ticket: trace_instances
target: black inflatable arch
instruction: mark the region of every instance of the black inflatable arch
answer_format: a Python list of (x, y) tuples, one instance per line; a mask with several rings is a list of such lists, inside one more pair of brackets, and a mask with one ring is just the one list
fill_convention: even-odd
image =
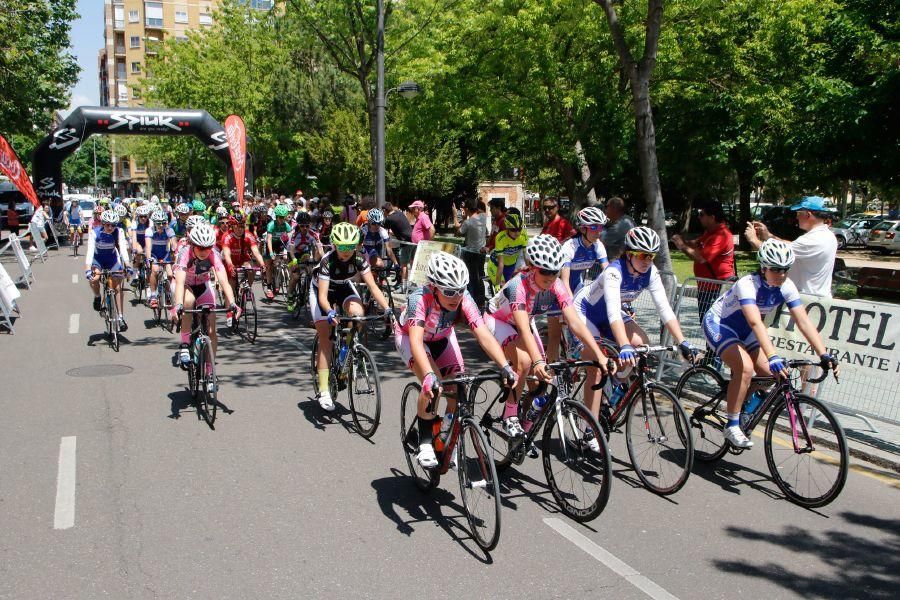
[[(54, 209), (62, 205), (62, 162), (80, 146), (86, 139), (95, 134), (162, 135), (194, 135), (225, 164), (229, 191), (232, 197), (237, 194), (227, 141), (224, 127), (206, 111), (185, 109), (120, 108), (104, 107), (79, 107), (72, 112), (57, 128), (42, 141), (33, 154), (33, 177), (37, 194), (41, 200), (49, 199)], [(248, 153), (245, 180), (245, 194), (252, 193), (252, 171), (250, 157)]]

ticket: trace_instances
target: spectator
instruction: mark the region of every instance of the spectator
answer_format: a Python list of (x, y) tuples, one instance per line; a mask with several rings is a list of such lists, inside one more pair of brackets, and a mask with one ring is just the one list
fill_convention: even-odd
[(433, 224), (427, 213), (425, 204), (420, 200), (415, 200), (409, 207), (411, 215), (415, 218), (412, 225), (411, 243), (418, 244), (422, 241), (431, 240), (435, 234), (435, 229)]
[[(788, 274), (800, 292), (830, 298), (832, 294), (832, 273), (837, 251), (837, 239), (825, 223), (831, 212), (826, 207), (824, 198), (816, 196), (804, 197), (799, 204), (793, 205), (792, 210), (796, 213), (799, 228), (806, 232), (791, 243), (795, 257), (795, 261)], [(749, 243), (757, 250), (765, 239), (774, 237), (762, 222), (754, 221), (747, 226), (744, 233)]]
[(619, 197), (613, 197), (608, 200), (604, 211), (610, 221), (605, 225), (601, 236), (601, 240), (606, 248), (609, 259), (611, 262), (615, 260), (622, 254), (625, 235), (636, 226), (634, 221), (626, 213), (626, 206), (624, 200)]
[(353, 195), (346, 195), (344, 202), (344, 207), (340, 214), (340, 221), (355, 224), (359, 214), (357, 207), (357, 201)]
[(540, 234), (547, 234), (554, 237), (562, 243), (572, 237), (575, 232), (573, 225), (566, 218), (559, 214), (559, 204), (557, 200), (553, 198), (548, 198), (543, 201), (542, 208), (543, 206), (544, 224)]
[(298, 189), (295, 193), (294, 202), (295, 207), (297, 210), (306, 211), (307, 209), (307, 201), (304, 195), (303, 191)]
[(357, 217), (355, 224), (359, 227), (362, 227), (363, 224), (367, 223), (369, 210), (375, 206), (374, 198), (365, 198), (362, 203), (363, 210), (361, 210)]
[(19, 235), (20, 230), (20, 222), (18, 213), (16, 209), (16, 204), (14, 200), (10, 200), (7, 209), (7, 227), (11, 234)]
[(405, 282), (408, 275), (408, 267), (411, 261), (415, 246), (411, 245), (412, 226), (403, 211), (399, 210), (390, 202), (386, 202), (384, 206), (385, 215), (385, 221), (384, 226), (397, 241), (394, 246), (395, 254), (399, 262), (401, 269), (401, 281)]
[(505, 221), (508, 211), (504, 199), (500, 198), (492, 198), (488, 204), (490, 212), (492, 225), (490, 231), (485, 247), (485, 252), (489, 252), (493, 250), (495, 245), (495, 241), (497, 234), (505, 229)]
[(465, 201), (465, 213), (463, 221), (459, 223), (457, 206), (453, 205), (453, 212), (454, 226), (458, 234), (463, 236), (464, 240), (461, 258), (465, 263), (469, 272), (469, 284), (468, 288), (478, 307), (484, 306), (484, 293), (485, 289), (482, 279), (484, 275), (484, 258), (483, 249), (486, 243), (487, 231), (485, 214), (479, 211), (479, 201), (475, 198), (471, 198)]

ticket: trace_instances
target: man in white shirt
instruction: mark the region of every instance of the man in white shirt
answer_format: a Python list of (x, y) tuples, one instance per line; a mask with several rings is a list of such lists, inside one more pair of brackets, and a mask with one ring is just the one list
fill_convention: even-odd
[[(792, 210), (796, 212), (799, 227), (806, 232), (791, 243), (796, 259), (788, 274), (800, 292), (832, 298), (832, 274), (837, 251), (837, 240), (825, 222), (831, 213), (826, 207), (824, 198), (816, 196), (804, 197), (799, 204), (793, 206)], [(745, 235), (752, 246), (756, 249), (767, 239), (774, 237), (763, 223), (755, 221), (747, 225)]]

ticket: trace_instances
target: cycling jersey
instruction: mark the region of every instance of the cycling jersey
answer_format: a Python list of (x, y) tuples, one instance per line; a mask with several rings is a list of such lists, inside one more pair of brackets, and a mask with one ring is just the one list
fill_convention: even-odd
[(160, 261), (166, 262), (170, 261), (171, 257), (169, 249), (169, 240), (175, 237), (174, 231), (169, 226), (162, 231), (155, 229), (149, 237), (151, 244), (151, 258)]
[(189, 245), (180, 252), (175, 262), (174, 268), (176, 272), (181, 271), (185, 272), (185, 285), (192, 288), (209, 284), (214, 271), (225, 269), (217, 252), (211, 251), (206, 259), (201, 260), (194, 255), (192, 248)]
[(448, 311), (441, 306), (431, 285), (426, 285), (410, 294), (397, 322), (396, 331), (407, 336), (411, 326), (419, 326), (425, 328), (424, 337), (425, 342), (445, 338), (452, 334), (454, 326), (464, 320), (473, 331), (484, 323), (480, 310), (472, 297), (466, 289), (462, 301), (456, 310)]
[(498, 233), (495, 240), (495, 244), (493, 254), (498, 259), (498, 267), (502, 267), (504, 280), (509, 281), (512, 277), (518, 264), (523, 261), (524, 255), (524, 250), (527, 244), (528, 238), (524, 230), (520, 232), (519, 236), (514, 239), (510, 238), (508, 232), (504, 230)]
[(361, 237), (365, 252), (369, 257), (376, 256), (384, 258), (386, 244), (389, 239), (388, 231), (383, 227), (378, 227), (377, 230), (368, 226), (370, 225), (363, 225), (361, 228)]
[(147, 229), (149, 228), (149, 223), (143, 224), (139, 220), (131, 224), (130, 231), (135, 232), (136, 236), (136, 241), (139, 247), (143, 250), (145, 243)]
[(307, 254), (312, 255), (320, 243), (318, 235), (309, 228), (305, 234), (296, 231), (290, 241), (290, 246), (297, 255), (302, 256)]
[(585, 239), (581, 236), (577, 236), (566, 241), (562, 246), (565, 259), (564, 266), (570, 269), (568, 284), (573, 294), (579, 290), (583, 283), (583, 275), (598, 261), (604, 269), (609, 263), (604, 245), (599, 239), (592, 244), (585, 246)]
[(180, 218), (176, 218), (172, 224), (171, 223), (171, 228), (175, 234), (177, 238), (181, 239), (186, 237), (187, 232), (187, 228), (186, 221), (182, 221)]
[(346, 286), (351, 284), (355, 281), (359, 281), (362, 275), (371, 271), (368, 262), (358, 253), (354, 253), (348, 261), (341, 261), (336, 251), (331, 251), (324, 256), (314, 271), (313, 285), (317, 286), (320, 281), (329, 281), (329, 290), (333, 290), (335, 286)]
[[(518, 274), (505, 284), (501, 290), (489, 301), (488, 312), (495, 320), (515, 325), (513, 312), (517, 310), (524, 310), (530, 315), (534, 313), (536, 303), (542, 290), (538, 286), (534, 280), (533, 272), (529, 270)], [(563, 309), (572, 305), (572, 297), (566, 289), (561, 280), (557, 278), (548, 291), (549, 297), (545, 295), (539, 297), (545, 300), (552, 299)]]
[(70, 202), (69, 211), (69, 219), (70, 225), (80, 225), (82, 220), (81, 217), (81, 211), (80, 204), (74, 200)]
[(240, 237), (231, 232), (226, 234), (222, 241), (222, 248), (229, 247), (231, 262), (235, 267), (240, 266), (252, 259), (252, 247), (258, 247), (258, 240), (251, 232), (246, 232)]
[(123, 270), (123, 265), (129, 262), (127, 246), (124, 233), (120, 228), (115, 228), (112, 233), (107, 233), (102, 227), (97, 229), (90, 229), (86, 257), (86, 266), (117, 271)]
[(279, 254), (285, 249), (290, 239), (291, 227), (286, 221), (279, 226), (276, 221), (270, 221), (266, 227), (267, 236), (271, 236), (273, 254)]

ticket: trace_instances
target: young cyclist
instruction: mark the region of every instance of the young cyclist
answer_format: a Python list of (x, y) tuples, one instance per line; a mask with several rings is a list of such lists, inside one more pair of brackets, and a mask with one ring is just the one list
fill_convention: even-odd
[[(265, 262), (258, 248), (258, 240), (252, 233), (248, 232), (242, 220), (230, 217), (231, 230), (222, 240), (222, 256), (228, 277), (229, 283), (233, 290), (237, 290), (237, 269), (252, 259), (256, 262), (263, 273), (265, 272)], [(255, 271), (251, 270), (247, 274), (248, 283), (252, 286), (254, 282)]]
[(191, 213), (191, 206), (186, 203), (180, 203), (175, 207), (176, 218), (171, 226), (176, 236), (179, 240), (183, 238), (187, 235), (187, 221)]
[[(190, 361), (190, 351), (191, 317), (183, 312), (185, 307), (189, 309), (196, 307), (209, 306), (215, 307), (216, 297), (211, 284), (213, 273), (222, 290), (230, 312), (237, 313), (233, 293), (228, 281), (224, 266), (213, 248), (215, 244), (215, 233), (211, 225), (204, 222), (193, 227), (188, 235), (190, 245), (181, 252), (176, 259), (174, 269), (174, 280), (175, 284), (173, 320), (181, 319), (181, 340), (179, 356), (181, 364), (186, 366)], [(210, 313), (209, 333), (214, 355), (217, 354), (217, 335), (215, 313)]]
[[(588, 329), (579, 318), (572, 304), (572, 298), (559, 278), (559, 273), (564, 261), (561, 245), (553, 236), (542, 234), (529, 241), (525, 249), (526, 269), (512, 277), (489, 303), (488, 312), (483, 319), (518, 374), (519, 380), (515, 390), (507, 397), (503, 415), (506, 433), (512, 437), (524, 435), (524, 430), (517, 417), (518, 407), (517, 401), (526, 375), (532, 374), (542, 381), (549, 382), (551, 378), (546, 366), (543, 347), (532, 316), (538, 295), (542, 291), (549, 291), (558, 304), (570, 329), (586, 346), (594, 351), (594, 357), (601, 356), (600, 349)], [(600, 446), (594, 439), (591, 448), (598, 452)], [(605, 364), (600, 368), (605, 373)]]
[(330, 236), (333, 224), (333, 213), (329, 210), (325, 209), (320, 216), (320, 221), (317, 228), (317, 233), (319, 234), (320, 240), (330, 240)]
[[(515, 371), (484, 322), (478, 307), (467, 290), (469, 276), (467, 267), (462, 260), (445, 252), (438, 252), (430, 258), (426, 272), (427, 284), (410, 294), (395, 326), (395, 345), (405, 364), (413, 370), (422, 387), (418, 400), (417, 419), (420, 446), (417, 459), (424, 468), (437, 467), (437, 461), (433, 445), (433, 422), (439, 413), (437, 406), (428, 407), (433, 396), (432, 387), (441, 387), (440, 381), (464, 370), (462, 357), (454, 328), (462, 322), (466, 323), (485, 352), (502, 370), (508, 386), (513, 388), (517, 380)], [(457, 394), (456, 385), (443, 389), (447, 399), (446, 414), (452, 415), (456, 412)]]
[[(635, 227), (625, 235), (625, 251), (622, 256), (607, 267), (596, 280), (581, 289), (575, 296), (575, 307), (581, 319), (587, 326), (596, 341), (605, 338), (616, 343), (620, 349), (618, 357), (620, 367), (610, 404), (614, 405), (625, 391), (624, 381), (631, 369), (636, 363), (634, 346), (647, 344), (649, 338), (643, 330), (622, 307), (623, 303), (633, 302), (645, 289), (649, 290), (660, 319), (677, 343), (683, 356), (691, 360), (697, 351), (685, 338), (669, 302), (658, 270), (652, 263), (661, 246), (658, 234), (648, 227)], [(598, 417), (600, 406), (596, 399), (598, 392), (592, 388), (599, 381), (600, 375), (595, 369), (587, 369), (587, 379), (584, 386), (585, 394), (585, 403), (594, 415)], [(594, 360), (598, 355), (594, 347), (581, 354), (586, 360)]]
[(397, 264), (397, 259), (388, 243), (389, 237), (387, 229), (383, 227), (385, 217), (383, 211), (377, 208), (372, 208), (366, 212), (367, 222), (361, 228), (361, 234), (363, 242), (363, 248), (371, 266), (375, 268), (381, 268), (385, 266), (384, 258), (389, 259), (393, 264)]
[(504, 221), (505, 229), (497, 234), (493, 253), (497, 261), (497, 268), (494, 278), (494, 284), (498, 287), (503, 283), (511, 280), (517, 268), (523, 264), (524, 251), (528, 242), (528, 237), (522, 226), (521, 216), (510, 211)]
[[(160, 263), (171, 263), (175, 246), (175, 235), (169, 224), (168, 215), (160, 209), (152, 214), (153, 230), (145, 235), (145, 253), (149, 258), (151, 265), (149, 280), (149, 300), (150, 308), (158, 308), (157, 280), (159, 275)], [(165, 270), (171, 280), (173, 274), (171, 264), (165, 264)]]
[(275, 256), (280, 255), (285, 252), (290, 236), (291, 228), (290, 224), (286, 221), (289, 211), (286, 205), (278, 205), (274, 210), (274, 214), (275, 220), (267, 225), (266, 230), (265, 246), (266, 250), (265, 256), (266, 268), (266, 287), (265, 294), (267, 299), (272, 300), (274, 297), (274, 265), (273, 263)]
[(334, 405), (329, 389), (329, 362), (332, 352), (331, 329), (337, 322), (337, 310), (342, 309), (344, 313), (353, 316), (363, 316), (363, 305), (354, 283), (362, 280), (383, 311), (390, 310), (387, 301), (374, 279), (367, 261), (357, 250), (360, 242), (360, 229), (349, 223), (338, 223), (332, 230), (331, 239), (334, 249), (326, 254), (314, 271), (309, 298), (309, 306), (318, 336), (317, 372), (319, 384), (319, 403), (325, 411), (334, 411)]
[(81, 208), (79, 200), (71, 199), (68, 208), (65, 214), (67, 221), (67, 225), (70, 235), (71, 242), (74, 243), (76, 236), (80, 244), (83, 232), (82, 225)]
[(740, 278), (729, 290), (719, 297), (705, 314), (703, 325), (704, 333), (709, 345), (731, 370), (732, 375), (727, 390), (727, 423), (724, 433), (727, 441), (738, 448), (751, 448), (753, 444), (740, 429), (740, 410), (754, 374), (782, 376), (786, 375), (786, 363), (778, 354), (769, 337), (763, 317), (785, 303), (797, 327), (804, 335), (812, 348), (819, 354), (823, 367), (830, 366), (839, 374), (837, 362), (827, 351), (816, 328), (809, 319), (795, 284), (786, 275), (796, 259), (790, 244), (777, 239), (768, 239), (761, 245), (757, 254), (760, 267), (758, 271)]
[(296, 218), (296, 224), (293, 231), (293, 235), (287, 247), (291, 261), (287, 264), (291, 267), (291, 276), (288, 287), (289, 295), (287, 301), (287, 311), (293, 311), (297, 301), (304, 301), (293, 296), (293, 291), (299, 279), (301, 271), (307, 267), (301, 264), (312, 260), (320, 261), (324, 254), (318, 234), (311, 228), (311, 216), (306, 212), (298, 212)]
[(128, 247), (124, 233), (118, 226), (119, 220), (118, 214), (112, 210), (104, 210), (101, 216), (102, 227), (95, 229), (90, 229), (85, 262), (86, 270), (85, 275), (89, 282), (94, 295), (93, 306), (94, 310), (99, 311), (101, 307), (100, 288), (100, 270), (105, 269), (110, 270), (115, 274), (112, 280), (112, 287), (116, 292), (116, 302), (119, 316), (120, 330), (124, 333), (128, 328), (124, 316), (124, 289), (122, 283), (125, 274), (124, 268), (131, 268), (131, 263), (129, 258)]
[(153, 232), (150, 221), (151, 206), (147, 205), (137, 207), (136, 212), (137, 218), (132, 224), (129, 231), (129, 238), (134, 257), (134, 265), (140, 265), (144, 261), (145, 255), (145, 249), (146, 235)]

